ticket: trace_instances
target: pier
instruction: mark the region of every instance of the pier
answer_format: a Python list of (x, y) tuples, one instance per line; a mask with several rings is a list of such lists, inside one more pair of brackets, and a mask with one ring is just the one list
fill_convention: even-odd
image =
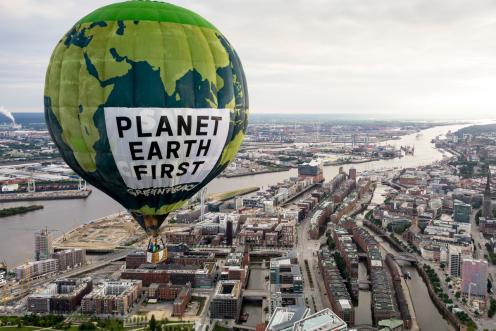
[(19, 193), (8, 193), (0, 194), (0, 202), (7, 202), (30, 201), (52, 200), (75, 199), (85, 199), (92, 193), (92, 189), (86, 189), (84, 190), (72, 190), (50, 191), (33, 192)]

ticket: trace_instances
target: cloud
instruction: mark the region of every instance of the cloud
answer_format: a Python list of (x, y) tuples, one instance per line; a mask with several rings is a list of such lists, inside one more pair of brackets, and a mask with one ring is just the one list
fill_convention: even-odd
[[(189, 8), (205, 17), (220, 29), (234, 45), (242, 60), (249, 84), (251, 108), (253, 112), (347, 112), (356, 113), (387, 112), (417, 112), (419, 116), (436, 114), (440, 116), (489, 115), (494, 113), (496, 102), (492, 92), (496, 78), (496, 2), (488, 0), (408, 0), (404, 1), (386, 0), (363, 1), (345, 0), (217, 0), (205, 1), (184, 0), (173, 3)], [(93, 0), (80, 1), (72, 0), (19, 0), (0, 2), (0, 101), (12, 110), (41, 110), (44, 74), (52, 49), (61, 36), (82, 16), (109, 2)], [(12, 91), (16, 89), (23, 91), (22, 99)]]

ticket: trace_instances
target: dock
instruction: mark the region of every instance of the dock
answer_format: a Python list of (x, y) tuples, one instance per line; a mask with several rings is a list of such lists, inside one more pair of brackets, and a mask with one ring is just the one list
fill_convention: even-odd
[(0, 194), (0, 202), (8, 202), (29, 201), (52, 200), (77, 199), (86, 199), (92, 192), (91, 188), (84, 190), (72, 190), (50, 191), (33, 192), (17, 193), (6, 193)]

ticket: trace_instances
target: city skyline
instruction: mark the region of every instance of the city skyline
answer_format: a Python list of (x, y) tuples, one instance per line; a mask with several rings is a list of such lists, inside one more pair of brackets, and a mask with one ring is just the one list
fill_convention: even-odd
[[(488, 1), (473, 3), (466, 1), (414, 1), (406, 3), (382, 1), (371, 4), (359, 4), (340, 1), (286, 2), (279, 1), (259, 2), (226, 1), (222, 0), (201, 3), (185, 0), (172, 2), (193, 10), (206, 17), (226, 35), (236, 48), (242, 60), (248, 80), (252, 113), (296, 113), (365, 115), (371, 114), (394, 118), (459, 119), (491, 117), (495, 104), (491, 96), (496, 68), (491, 60), (496, 49), (491, 42), (496, 36), (494, 30), (496, 6)], [(0, 4), (2, 55), (0, 62), (1, 81), (0, 104), (12, 112), (34, 112), (43, 110), (42, 100), (45, 71), (53, 46), (78, 19), (95, 8), (112, 2), (96, 0), (82, 2), (53, 0), (41, 2), (25, 0)]]

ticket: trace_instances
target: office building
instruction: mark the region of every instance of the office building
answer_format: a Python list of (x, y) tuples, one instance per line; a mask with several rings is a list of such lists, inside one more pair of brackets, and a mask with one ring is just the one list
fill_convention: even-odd
[(471, 205), (458, 200), (455, 200), (453, 206), (453, 218), (455, 222), (462, 223), (470, 223), (470, 220), (472, 209)]
[(303, 306), (299, 306), (297, 307), (277, 307), (272, 314), (265, 330), (266, 331), (292, 331), (295, 323), (307, 317), (310, 313), (310, 309)]
[(379, 330), (384, 331), (401, 331), (405, 330), (403, 321), (399, 319), (395, 319), (394, 318), (390, 319), (382, 320), (378, 323)]
[(83, 297), (81, 304), (81, 312), (84, 314), (99, 315), (124, 315), (128, 313), (134, 304), (140, 297), (142, 289), (141, 281), (131, 280), (126, 281), (108, 281), (104, 282), (94, 289), (90, 293)]
[(462, 264), (462, 274), (461, 293), (465, 295), (472, 297), (470, 298), (477, 297), (484, 299), (487, 294), (488, 264), (488, 262), (484, 260), (477, 260), (469, 258), (464, 258)]
[(58, 271), (58, 261), (55, 259), (44, 259), (46, 260), (35, 261), (31, 261), (21, 265), (15, 268), (16, 275), (17, 281), (24, 281)]
[(490, 185), (491, 175), (490, 171), (488, 171), (486, 185), (484, 193), (483, 202), (483, 211), (482, 216), (486, 219), (492, 219), (493, 217), (492, 199), (491, 196), (491, 189)]
[(229, 247), (230, 246), (233, 244), (233, 224), (232, 220), (227, 220), (226, 225), (226, 243)]
[(143, 251), (137, 251), (135, 252), (129, 253), (126, 257), (126, 269), (138, 269), (141, 265), (146, 263), (146, 253)]
[(307, 317), (295, 323), (292, 331), (347, 331), (348, 329), (347, 324), (329, 308), (328, 308)]
[(479, 226), (480, 230), (484, 235), (489, 236), (496, 236), (496, 219), (487, 219), (483, 217), (480, 217), (479, 222)]
[(189, 283), (195, 288), (211, 288), (216, 274), (216, 263), (210, 262), (206, 262), (201, 265), (160, 264), (154, 265), (145, 264), (139, 269), (127, 269), (122, 272), (121, 277), (123, 279), (132, 279), (142, 281), (142, 285), (146, 287), (153, 283), (161, 283), (165, 284), (170, 283), (174, 285), (185, 285)]
[(52, 254), (52, 258), (58, 260), (58, 267), (59, 271), (64, 271), (80, 267), (86, 264), (86, 254), (85, 250), (80, 249), (76, 248), (77, 249), (69, 249), (56, 252)]
[(27, 309), (30, 313), (39, 314), (46, 314), (50, 313), (55, 314), (66, 314), (75, 311), (80, 304), (85, 295), (91, 292), (92, 288), (92, 282), (91, 278), (73, 278), (71, 279), (59, 279), (54, 282), (49, 284), (40, 292), (29, 295), (27, 299)]
[(448, 265), (450, 276), (459, 278), (461, 275), (462, 253), (460, 248), (456, 246), (452, 245), (450, 245), (448, 249)]
[(219, 319), (238, 320), (240, 314), (242, 301), (242, 295), (241, 282), (238, 280), (222, 280), (218, 282), (214, 295), (211, 300), (210, 307), (210, 317), (214, 319)]
[(357, 172), (356, 168), (352, 167), (349, 170), (349, 179), (356, 181), (357, 177)]
[(150, 303), (152, 300), (159, 301), (173, 301), (173, 316), (182, 316), (185, 311), (187, 306), (191, 299), (192, 289), (189, 283), (184, 286), (180, 285), (164, 284), (153, 283), (148, 287), (147, 292), (147, 296)]
[(296, 259), (292, 259), (288, 257), (283, 257), (281, 258), (277, 258), (271, 259), (270, 264), (270, 280), (271, 284), (284, 284), (287, 291), (299, 293), (303, 293), (303, 280), (300, 269), (299, 265), (297, 263)]

